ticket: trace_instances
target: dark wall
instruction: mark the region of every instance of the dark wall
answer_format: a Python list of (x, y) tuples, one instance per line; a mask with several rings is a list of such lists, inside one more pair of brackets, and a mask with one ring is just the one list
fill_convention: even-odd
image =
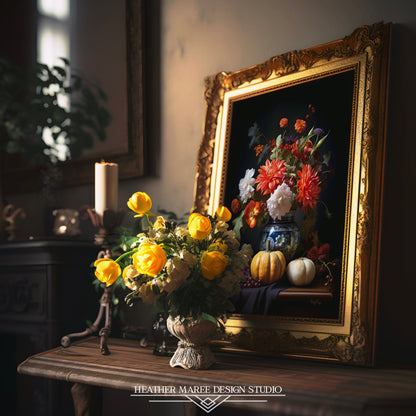
[(416, 63), (416, 58), (413, 52), (416, 39), (416, 26), (400, 24), (393, 24), (391, 64), (389, 110), (387, 136), (383, 214), (381, 258), (380, 264), (379, 311), (377, 347), (378, 363), (416, 363), (416, 326), (414, 309), (416, 289), (416, 273), (413, 267), (416, 245), (415, 241), (416, 223), (415, 215), (416, 193), (416, 177), (413, 171), (416, 164), (416, 142), (413, 138), (414, 122), (416, 107), (413, 94), (416, 90), (416, 84), (413, 73)]
[(36, 57), (36, 0), (2, 0), (0, 3), (0, 56), (9, 58), (16, 64), (28, 67), (35, 61)]

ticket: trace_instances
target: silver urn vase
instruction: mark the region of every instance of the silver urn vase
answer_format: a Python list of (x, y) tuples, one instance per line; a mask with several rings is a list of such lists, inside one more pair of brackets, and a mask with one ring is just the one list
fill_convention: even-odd
[(188, 319), (184, 319), (179, 317), (173, 318), (170, 315), (167, 320), (167, 325), (168, 329), (173, 335), (179, 339), (177, 348), (170, 361), (170, 367), (181, 367), (185, 369), (195, 369), (199, 370), (208, 368), (215, 363), (215, 359), (210, 349), (209, 344), (213, 337), (217, 328), (216, 324), (208, 320), (201, 318), (196, 320)]

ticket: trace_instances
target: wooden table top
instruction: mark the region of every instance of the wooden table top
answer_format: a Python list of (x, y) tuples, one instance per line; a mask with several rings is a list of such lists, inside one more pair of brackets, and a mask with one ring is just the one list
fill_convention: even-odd
[(187, 370), (169, 367), (169, 357), (154, 356), (152, 348), (140, 348), (138, 341), (110, 338), (108, 343), (111, 353), (107, 356), (100, 355), (98, 337), (91, 337), (84, 340), (76, 342), (67, 348), (59, 347), (30, 357), (18, 366), (18, 373), (127, 391), (134, 394), (134, 386), (234, 386), (281, 386), (284, 397), (271, 397), (266, 403), (252, 403), (244, 404), (244, 408), (273, 411), (299, 412), (308, 409), (308, 414), (329, 414), (319, 412), (330, 409), (337, 415), (368, 414), (416, 414), (416, 369), (374, 368), (353, 367), (335, 364), (257, 356), (244, 354), (215, 352), (217, 363), (208, 370)]

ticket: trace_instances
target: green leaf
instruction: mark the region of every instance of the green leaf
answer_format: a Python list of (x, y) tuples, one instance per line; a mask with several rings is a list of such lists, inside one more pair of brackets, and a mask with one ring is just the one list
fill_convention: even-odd
[(315, 149), (318, 149), (323, 143), (327, 137), (328, 137), (329, 133), (327, 134), (318, 141), (315, 147)]
[(301, 152), (303, 152), (305, 146), (306, 146), (308, 139), (308, 137), (304, 137), (306, 138), (300, 139), (300, 143), (299, 150)]
[(202, 312), (201, 315), (202, 318), (206, 320), (210, 321), (217, 325), (218, 323), (216, 318), (211, 315), (204, 312)]
[(329, 166), (329, 164), (331, 157), (331, 152), (326, 153), (323, 157), (323, 163), (328, 166)]
[(260, 144), (261, 140), (260, 141), (260, 136), (253, 136), (249, 143), (249, 148), (253, 148), (259, 144)]
[(276, 140), (276, 148), (279, 148), (283, 141), (283, 139), (281, 134), (280, 134), (276, 137), (275, 142)]
[(243, 227), (244, 210), (242, 210), (238, 217), (235, 218), (232, 222), (234, 226), (233, 230), (234, 230), (236, 237), (239, 241), (241, 238), (241, 230)]

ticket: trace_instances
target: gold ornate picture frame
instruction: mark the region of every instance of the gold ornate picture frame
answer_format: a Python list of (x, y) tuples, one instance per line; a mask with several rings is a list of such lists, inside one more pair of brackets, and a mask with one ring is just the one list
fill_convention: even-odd
[[(373, 25), (361, 27), (342, 39), (301, 51), (293, 51), (274, 57), (263, 63), (231, 73), (222, 72), (206, 78), (205, 99), (207, 105), (204, 132), (198, 154), (195, 188), (194, 211), (213, 215), (217, 206), (228, 203), (239, 192), (235, 188), (234, 170), (242, 170), (244, 161), (235, 150), (247, 146), (241, 132), (247, 132), (248, 115), (258, 110), (267, 114), (272, 103), (302, 101), (308, 103), (312, 95), (320, 99), (330, 116), (336, 117), (337, 125), (344, 123), (344, 127), (333, 133), (337, 138), (338, 165), (344, 166), (335, 173), (343, 176), (334, 186), (335, 197), (344, 201), (336, 208), (339, 219), (339, 238), (341, 263), (336, 308), (332, 315), (324, 316), (286, 312), (276, 316), (233, 314), (227, 321), (224, 334), (218, 345), (225, 349), (261, 352), (268, 354), (328, 360), (357, 365), (374, 365), (374, 357), (382, 208), (383, 178), (384, 167), (391, 24), (378, 23)], [(306, 296), (306, 303), (314, 298)]]

